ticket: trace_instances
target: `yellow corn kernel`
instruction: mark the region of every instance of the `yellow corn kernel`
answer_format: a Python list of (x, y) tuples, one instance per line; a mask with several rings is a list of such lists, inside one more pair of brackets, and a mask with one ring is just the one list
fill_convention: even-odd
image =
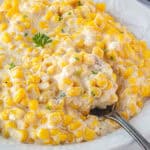
[(82, 125), (80, 121), (75, 121), (77, 122), (74, 122), (70, 124), (69, 125), (69, 129), (72, 130), (76, 130), (77, 129)]
[(139, 90), (139, 87), (136, 85), (134, 85), (130, 87), (131, 89), (131, 93), (136, 94), (138, 94)]
[(63, 123), (65, 126), (69, 125), (72, 121), (73, 120), (72, 116), (68, 115), (65, 115), (64, 118)]
[(95, 62), (93, 58), (94, 57), (92, 57), (89, 55), (85, 53), (83, 53), (83, 62), (88, 65), (93, 65)]
[(59, 133), (57, 136), (59, 140), (60, 143), (61, 141), (61, 143), (66, 141), (68, 136), (67, 135), (66, 133), (60, 132)]
[(93, 140), (96, 136), (96, 132), (95, 134), (94, 130), (91, 129), (86, 127), (84, 131), (84, 140), (88, 141)]
[(84, 133), (82, 129), (77, 130), (75, 133), (74, 133), (76, 138), (82, 138)]
[(1, 23), (0, 26), (0, 30), (1, 32), (7, 29), (8, 28), (8, 24), (6, 23)]
[(113, 86), (112, 82), (110, 81), (109, 80), (107, 85), (106, 90), (110, 90)]
[(68, 65), (68, 62), (66, 61), (61, 61), (61, 65), (60, 63), (61, 67), (64, 67)]
[(13, 106), (14, 104), (13, 99), (10, 98), (6, 100), (6, 105), (9, 106)]
[(77, 96), (81, 95), (82, 91), (82, 88), (80, 87), (71, 87), (68, 91), (68, 93), (67, 91), (68, 96)]
[(140, 100), (138, 101), (137, 102), (137, 106), (140, 108), (144, 107), (143, 106), (143, 102)]
[(99, 126), (99, 124), (100, 124), (98, 119), (94, 119), (89, 125), (90, 128), (94, 129), (94, 128)]
[(42, 128), (38, 131), (38, 137), (42, 140), (48, 140), (50, 137), (50, 133), (48, 129)]
[(149, 59), (150, 57), (150, 51), (148, 50), (147, 50), (143, 51), (144, 60), (145, 59)]
[(49, 118), (50, 120), (50, 124), (56, 125), (61, 123), (60, 122), (62, 121), (62, 117), (65, 115), (61, 112), (54, 112), (52, 113), (51, 113)]
[(14, 71), (13, 69), (12, 71), (13, 77), (16, 78), (23, 78), (23, 72), (21, 68), (22, 67), (15, 67)]
[(76, 46), (79, 48), (83, 48), (84, 46), (84, 41), (85, 40), (81, 39), (76, 43)]
[(15, 135), (17, 139), (21, 142), (25, 142), (26, 141), (28, 137), (28, 133), (27, 130), (23, 129), (18, 129), (20, 130), (17, 130)]
[(31, 31), (32, 34), (36, 34), (37, 33), (37, 29), (36, 28), (32, 28)]
[(22, 41), (23, 40), (23, 36), (21, 35), (16, 35), (15, 40), (18, 41)]
[(49, 67), (48, 67), (47, 71), (49, 75), (53, 75), (54, 74), (56, 70), (56, 66), (54, 65)]
[(50, 135), (54, 136), (59, 134), (60, 130), (61, 129), (53, 128), (51, 129), (50, 130)]
[(141, 89), (141, 95), (144, 97), (149, 97), (150, 95), (150, 86), (148, 85), (144, 85), (146, 86), (142, 86)]
[(122, 112), (120, 113), (123, 118), (127, 120), (129, 119), (129, 116), (127, 112)]
[(25, 111), (19, 108), (14, 108), (14, 109), (10, 111), (10, 113), (9, 117), (12, 117), (16, 119), (21, 119), (23, 117), (25, 112), (23, 112)]
[(12, 121), (8, 121), (5, 125), (6, 130), (7, 129), (12, 128), (16, 128), (17, 127), (16, 123)]
[(65, 77), (67, 78), (63, 78), (63, 82), (68, 85), (72, 85), (73, 83), (73, 81), (69, 78)]
[(42, 21), (40, 22), (39, 23), (39, 27), (42, 29), (48, 28), (48, 23), (46, 21)]
[(12, 38), (10, 34), (9, 33), (5, 32), (2, 37), (2, 41), (6, 43), (10, 43), (12, 40)]
[(8, 120), (9, 118), (9, 112), (7, 110), (3, 110), (0, 114), (1, 121), (2, 120)]
[(134, 77), (130, 77), (128, 80), (129, 84), (131, 85), (135, 85), (136, 83), (136, 78)]
[(49, 10), (46, 14), (45, 17), (46, 20), (49, 21), (53, 15), (52, 11)]
[(98, 11), (104, 12), (106, 8), (106, 4), (104, 3), (100, 3), (96, 4), (96, 7)]
[(36, 116), (34, 113), (35, 112), (27, 112), (25, 115), (24, 119), (26, 123), (31, 124), (33, 124), (37, 121)]
[(124, 78), (126, 79), (132, 75), (133, 71), (133, 69), (131, 68), (127, 68), (123, 74)]
[(37, 110), (38, 108), (39, 103), (38, 102), (37, 100), (30, 100), (29, 103), (29, 109), (32, 110)]
[(137, 111), (136, 105), (134, 103), (130, 103), (129, 106), (129, 110), (131, 111), (132, 115), (135, 115)]
[(91, 79), (89, 82), (90, 86), (96, 86), (96, 80), (95, 79)]
[(92, 87), (91, 90), (91, 95), (95, 97), (100, 97), (102, 93), (101, 89), (96, 87)]
[(17, 103), (21, 102), (26, 96), (26, 94), (25, 89), (21, 88), (17, 90), (14, 97), (14, 102)]
[(107, 87), (108, 83), (108, 81), (106, 75), (103, 74), (99, 74), (96, 80), (97, 87), (98, 86), (101, 88), (103, 88)]
[(99, 57), (99, 58), (103, 58), (104, 54), (104, 51), (99, 47), (94, 47), (92, 53)]

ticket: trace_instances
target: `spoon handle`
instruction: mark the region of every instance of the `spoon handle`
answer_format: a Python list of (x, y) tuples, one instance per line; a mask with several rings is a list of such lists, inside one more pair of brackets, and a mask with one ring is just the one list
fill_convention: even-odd
[(132, 126), (124, 119), (116, 112), (114, 112), (108, 115), (106, 115), (106, 119), (107, 118), (111, 119), (117, 122), (131, 135), (137, 142), (144, 150), (150, 150), (150, 144), (137, 130)]

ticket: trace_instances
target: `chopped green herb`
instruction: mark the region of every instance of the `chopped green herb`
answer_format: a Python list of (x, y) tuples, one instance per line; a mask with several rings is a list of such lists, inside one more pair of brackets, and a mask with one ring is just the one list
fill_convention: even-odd
[(105, 48), (102, 50), (105, 52), (109, 51)]
[(14, 68), (16, 66), (13, 62), (9, 64), (10, 67), (9, 68), (10, 70)]
[(78, 1), (78, 6), (82, 6), (82, 5), (81, 1)]
[(23, 18), (27, 18), (29, 16), (25, 15), (24, 14)]
[(57, 98), (60, 99), (58, 98), (62, 98), (66, 96), (67, 95), (63, 92), (60, 92), (60, 93)]
[(115, 59), (115, 57), (111, 56), (110, 58), (113, 62)]
[(61, 32), (64, 33), (65, 32), (64, 29), (61, 29)]
[(51, 110), (51, 107), (50, 106), (46, 106), (46, 109)]
[(82, 69), (78, 69), (80, 70), (75, 71), (75, 75), (78, 76), (80, 76), (82, 73)]
[(98, 74), (98, 71), (92, 71), (92, 74), (96, 74), (94, 75)]
[(24, 34), (25, 37), (29, 35), (28, 34), (27, 32), (25, 33)]
[(68, 15), (71, 15), (73, 13), (69, 12)]
[(78, 61), (79, 61), (79, 58), (78, 57), (74, 57), (75, 60)]
[(36, 33), (38, 34), (35, 34), (33, 38), (32, 38), (34, 43), (35, 43), (37, 47), (43, 47), (47, 44), (52, 42), (52, 39), (49, 39), (51, 38), (46, 35), (41, 33)]
[(95, 94), (92, 90), (91, 92), (91, 95), (94, 96), (95, 96)]
[(61, 16), (59, 16), (59, 21), (63, 20), (63, 17)]

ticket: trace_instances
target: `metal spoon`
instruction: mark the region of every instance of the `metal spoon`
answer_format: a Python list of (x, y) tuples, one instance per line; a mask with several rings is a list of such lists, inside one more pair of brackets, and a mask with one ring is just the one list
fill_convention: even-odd
[(90, 111), (90, 114), (95, 115), (99, 117), (101, 117), (102, 116), (115, 121), (121, 125), (135, 140), (141, 147), (142, 148), (145, 150), (150, 150), (150, 144), (139, 132), (124, 119), (115, 111), (115, 105), (107, 107), (107, 109), (103, 109), (95, 108)]

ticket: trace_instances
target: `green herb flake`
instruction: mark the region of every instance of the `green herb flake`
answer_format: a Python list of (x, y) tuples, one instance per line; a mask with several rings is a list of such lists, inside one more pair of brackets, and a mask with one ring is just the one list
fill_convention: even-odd
[(66, 96), (67, 95), (63, 92), (60, 92), (57, 98), (60, 99), (58, 98), (62, 98)]
[(82, 6), (82, 5), (81, 1), (78, 1), (78, 6)]
[(27, 31), (25, 34), (24, 32), (24, 36), (27, 37), (28, 35)]
[(95, 72), (93, 69), (92, 74), (96, 74), (94, 75), (98, 74), (98, 71), (95, 70)]
[(36, 47), (40, 47), (44, 48), (45, 45), (52, 42), (52, 39), (46, 35), (41, 33), (37, 33), (37, 35), (36, 33), (32, 39), (36, 46)]
[(28, 16), (27, 15), (23, 15), (23, 18), (27, 18)]
[(60, 15), (58, 20), (60, 21), (63, 20), (63, 17), (61, 16)]
[(46, 109), (51, 110), (51, 107), (50, 106), (46, 106)]
[(9, 68), (10, 70), (16, 67), (16, 66), (13, 62), (9, 64)]
[(95, 94), (92, 90), (91, 92), (91, 95), (94, 96), (95, 96)]
[(73, 13), (69, 12), (68, 15), (71, 15)]
[(112, 56), (111, 55), (110, 60), (114, 61), (115, 59), (116, 58)]
[(74, 57), (75, 60), (78, 61), (79, 61), (79, 58), (78, 57)]
[(61, 32), (64, 33), (65, 33), (64, 29), (61, 29)]

